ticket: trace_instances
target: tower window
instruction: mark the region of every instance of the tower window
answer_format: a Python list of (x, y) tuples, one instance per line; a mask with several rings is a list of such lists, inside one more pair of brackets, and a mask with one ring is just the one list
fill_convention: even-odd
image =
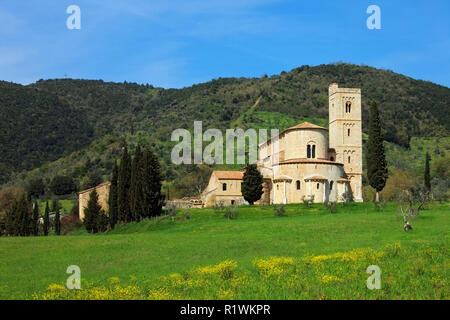
[(348, 129), (348, 136), (350, 136), (350, 129)]
[(352, 162), (351, 161), (351, 157), (349, 155), (348, 159), (348, 163)]
[(319, 190), (320, 186), (319, 182), (318, 184), (317, 182), (317, 190)]
[(316, 158), (316, 145), (307, 145), (307, 157), (308, 159), (312, 158)]
[(222, 190), (225, 191), (227, 190), (227, 185), (228, 184), (224, 183), (222, 185)]
[(301, 188), (301, 183), (298, 179), (296, 182), (297, 191), (298, 190), (302, 189)]
[(346, 102), (346, 113), (351, 113), (351, 102)]
[(332, 155), (330, 158), (330, 161), (334, 161), (334, 157)]
[(333, 187), (334, 181), (331, 181), (330, 184), (330, 191), (334, 190), (333, 189)]

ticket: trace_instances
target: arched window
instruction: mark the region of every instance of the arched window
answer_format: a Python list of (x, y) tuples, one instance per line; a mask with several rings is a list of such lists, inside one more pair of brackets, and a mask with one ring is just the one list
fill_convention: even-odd
[(222, 190), (225, 191), (227, 190), (227, 185), (228, 184), (224, 183), (222, 185)]
[(350, 129), (348, 129), (348, 136), (350, 136)]
[(351, 161), (351, 157), (349, 155), (348, 157), (348, 163), (352, 162)]
[(330, 161), (334, 161), (334, 157), (332, 155), (330, 158)]
[(316, 145), (312, 145), (308, 144), (307, 147), (307, 157), (308, 159), (313, 158), (313, 159), (316, 158)]
[(334, 181), (331, 181), (330, 184), (330, 191), (334, 190), (333, 189), (333, 187)]
[(317, 182), (317, 190), (319, 190), (320, 186), (319, 182), (318, 184)]
[(277, 190), (279, 190), (279, 184), (277, 184)]
[(301, 188), (301, 183), (298, 179), (296, 182), (297, 191), (298, 190), (302, 189)]
[(351, 102), (346, 102), (346, 113), (351, 113)]

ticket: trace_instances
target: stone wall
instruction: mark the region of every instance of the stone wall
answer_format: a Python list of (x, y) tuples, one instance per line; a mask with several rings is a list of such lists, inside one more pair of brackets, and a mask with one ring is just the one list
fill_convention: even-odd
[(87, 206), (91, 191), (96, 190), (98, 194), (98, 202), (101, 206), (104, 211), (106, 212), (108, 208), (108, 202), (110, 186), (110, 182), (105, 182), (93, 188), (92, 188), (79, 192), (79, 219), (82, 220), (84, 219), (84, 208)]

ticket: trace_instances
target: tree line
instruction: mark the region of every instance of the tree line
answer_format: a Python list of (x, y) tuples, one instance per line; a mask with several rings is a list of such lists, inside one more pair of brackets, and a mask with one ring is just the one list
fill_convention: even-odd
[[(61, 223), (60, 206), (57, 200), (52, 200), (52, 208), (50, 211), (49, 203), (47, 200), (43, 217), (41, 216), (38, 201), (31, 201), (31, 197), (26, 193), (22, 193), (18, 198), (14, 199), (6, 214), (4, 228), (4, 233), (9, 236), (37, 236), (41, 235), (48, 236), (51, 229), (54, 230), (55, 235), (61, 235)], [(55, 214), (52, 222), (50, 216), (51, 213)], [(3, 232), (0, 229), (0, 234)]]
[(107, 213), (101, 209), (101, 205), (98, 202), (98, 194), (95, 189), (91, 191), (87, 206), (84, 210), (84, 223), (86, 228), (89, 233), (105, 232), (108, 228), (113, 230), (118, 223), (138, 222), (145, 219), (161, 215), (164, 200), (164, 196), (161, 191), (162, 183), (162, 178), (160, 165), (157, 156), (148, 148), (142, 150), (140, 146), (137, 146), (133, 157), (129, 154), (127, 145), (124, 144), (122, 155), (119, 166), (116, 161), (113, 167), (108, 201), (108, 209)]

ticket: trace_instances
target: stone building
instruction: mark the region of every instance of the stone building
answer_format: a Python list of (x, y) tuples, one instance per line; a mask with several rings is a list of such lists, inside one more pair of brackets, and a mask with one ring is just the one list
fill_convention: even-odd
[(213, 171), (208, 185), (204, 191), (201, 198), (205, 207), (209, 207), (213, 206), (217, 204), (230, 205), (239, 205), (244, 203), (244, 199), (241, 193), (241, 184), (243, 176), (243, 171)]
[(108, 202), (110, 186), (111, 182), (105, 182), (95, 187), (79, 192), (78, 196), (79, 206), (79, 219), (82, 220), (84, 219), (84, 210), (88, 203), (90, 194), (94, 189), (96, 189), (98, 196), (98, 202), (101, 206), (103, 208), (101, 209), (106, 211), (108, 207)]
[[(312, 201), (317, 202), (353, 200), (362, 203), (362, 136), (361, 113), (361, 89), (340, 88), (334, 83), (329, 86), (329, 129), (320, 126), (305, 122), (285, 130), (277, 136), (259, 145), (258, 153), (259, 157), (257, 165), (264, 178), (263, 193), (260, 204), (276, 204), (299, 203), (306, 199)], [(237, 204), (243, 201), (240, 189), (243, 171), (215, 171), (212, 175), (208, 186), (201, 196), (206, 206), (213, 206), (220, 201), (226, 204)]]

